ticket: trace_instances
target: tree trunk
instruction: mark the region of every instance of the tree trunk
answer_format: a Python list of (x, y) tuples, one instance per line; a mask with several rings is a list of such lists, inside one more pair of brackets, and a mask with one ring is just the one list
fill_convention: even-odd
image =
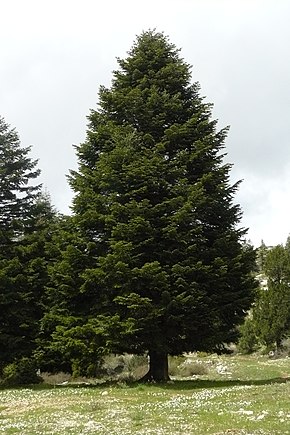
[(149, 351), (149, 370), (147, 374), (140, 380), (144, 382), (150, 381), (157, 382), (166, 382), (170, 380), (168, 372), (168, 354), (165, 352)]

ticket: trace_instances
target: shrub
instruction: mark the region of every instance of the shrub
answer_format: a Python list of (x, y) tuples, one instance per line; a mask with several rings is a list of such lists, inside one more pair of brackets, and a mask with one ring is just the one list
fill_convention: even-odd
[(257, 350), (259, 346), (258, 339), (256, 334), (256, 330), (255, 325), (253, 320), (249, 315), (245, 320), (245, 321), (240, 327), (240, 337), (237, 348), (240, 353), (244, 354), (248, 354), (252, 353)]
[(137, 379), (147, 372), (148, 368), (148, 362), (147, 357), (143, 355), (139, 355), (127, 354), (126, 353), (122, 355), (113, 355), (113, 354), (105, 356), (103, 361), (102, 368), (102, 374), (111, 378), (116, 379), (124, 379), (132, 380)]
[(5, 366), (3, 370), (3, 381), (2, 381), (4, 385), (20, 385), (37, 384), (42, 382), (43, 380), (37, 373), (36, 362), (32, 359), (24, 357), (19, 360)]
[(205, 358), (209, 356), (210, 354), (207, 352), (203, 351), (200, 351), (196, 352), (196, 354), (198, 357), (199, 358)]
[(143, 355), (137, 355), (126, 354), (122, 355), (122, 360), (124, 364), (123, 370), (120, 377), (124, 379), (132, 380), (136, 380), (141, 378), (145, 375), (148, 370), (148, 360), (147, 356)]
[(183, 356), (169, 356), (168, 361), (168, 367), (169, 375), (172, 376), (180, 376), (180, 368), (185, 361), (187, 359)]
[(56, 373), (43, 372), (42, 371), (41, 376), (45, 384), (48, 384), (55, 385), (69, 382), (72, 378), (72, 375), (69, 373), (60, 372)]
[(175, 357), (169, 356), (169, 375), (171, 376), (188, 377), (196, 375), (204, 375), (208, 373), (208, 369), (206, 365), (200, 362), (196, 361), (192, 361), (191, 359), (184, 356), (173, 356)]
[(202, 363), (197, 362), (193, 362), (189, 360), (187, 360), (182, 364), (180, 368), (180, 376), (185, 377), (191, 377), (189, 376), (200, 375), (198, 376), (204, 375), (208, 373), (208, 369), (207, 366)]

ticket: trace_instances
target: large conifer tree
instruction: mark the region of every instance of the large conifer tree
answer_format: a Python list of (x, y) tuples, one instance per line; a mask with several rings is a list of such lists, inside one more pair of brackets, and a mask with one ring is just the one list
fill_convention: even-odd
[(242, 241), (245, 232), (237, 227), (241, 217), (240, 207), (232, 202), (239, 183), (231, 185), (229, 181), (230, 164), (223, 164), (223, 151), (227, 128), (217, 132), (216, 121), (211, 119), (211, 105), (205, 103), (199, 94), (199, 85), (191, 82), (190, 66), (179, 56), (179, 50), (161, 33), (146, 31), (138, 37), (126, 59), (118, 59), (119, 68), (114, 74), (111, 88), (100, 87), (99, 108), (91, 111), (86, 142), (77, 147), (79, 169), (71, 172), (70, 183), (76, 194), (73, 207), (78, 228), (90, 247), (91, 266), (83, 271), (80, 292), (90, 302), (84, 314), (89, 320), (98, 318), (107, 334), (117, 323), (119, 333), (106, 341), (114, 351), (149, 352), (150, 368), (147, 378), (158, 380), (168, 380), (167, 355), (196, 350), (222, 350), (224, 344), (236, 339), (236, 325), (240, 323), (251, 303), (254, 284), (251, 274), (254, 258), (253, 250)]

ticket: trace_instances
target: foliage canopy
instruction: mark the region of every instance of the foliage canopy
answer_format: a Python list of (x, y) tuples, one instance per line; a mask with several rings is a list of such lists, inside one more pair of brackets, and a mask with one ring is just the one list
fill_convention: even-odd
[(111, 88), (100, 87), (98, 110), (91, 110), (86, 141), (76, 147), (79, 165), (78, 171), (71, 171), (70, 183), (75, 193), (73, 208), (74, 237), (69, 236), (63, 247), (61, 261), (53, 267), (51, 293), (56, 295), (44, 320), (53, 340), (51, 348), (76, 361), (82, 358), (82, 364), (93, 362), (102, 351), (149, 353), (151, 366), (149, 376), (156, 380), (165, 380), (168, 376), (167, 355), (194, 350), (222, 350), (227, 342), (235, 340), (237, 334), (236, 327), (242, 320), (251, 303), (255, 284), (251, 274), (254, 261), (254, 251), (243, 242), (244, 230), (238, 228), (242, 211), (233, 201), (239, 183), (231, 185), (229, 179), (231, 165), (223, 163), (223, 150), (227, 129), (217, 130), (217, 121), (211, 119), (211, 105), (206, 103), (199, 94), (199, 83), (191, 83), (190, 67), (180, 56), (179, 51), (161, 32), (147, 31), (138, 36), (126, 59), (118, 59), (119, 69), (114, 71)]

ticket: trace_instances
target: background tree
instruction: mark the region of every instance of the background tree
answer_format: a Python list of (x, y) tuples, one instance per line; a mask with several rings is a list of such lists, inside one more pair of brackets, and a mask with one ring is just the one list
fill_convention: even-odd
[(33, 161), (29, 157), (30, 148), (21, 148), (19, 138), (17, 132), (13, 129), (0, 117), (0, 238), (0, 243), (7, 248), (7, 244), (11, 243), (20, 235), (25, 231), (25, 225), (30, 219), (31, 208), (40, 189), (41, 185), (33, 185), (31, 182), (40, 174), (40, 170), (36, 169), (37, 161)]
[(253, 318), (253, 313), (251, 310), (245, 319), (245, 320), (239, 329), (240, 335), (237, 348), (240, 353), (245, 354), (250, 354), (259, 349), (261, 344), (257, 335), (257, 331), (256, 324)]
[(191, 82), (190, 68), (179, 55), (179, 50), (162, 34), (149, 30), (138, 37), (126, 59), (118, 60), (120, 69), (115, 71), (111, 88), (101, 87), (99, 95), (99, 109), (91, 112), (86, 142), (77, 147), (79, 170), (71, 172), (70, 183), (76, 194), (73, 207), (79, 234), (90, 248), (90, 265), (79, 271), (79, 290), (83, 300), (79, 314), (89, 324), (95, 321), (103, 331), (107, 348), (116, 352), (149, 353), (150, 367), (147, 377), (158, 381), (168, 379), (167, 355), (196, 350), (223, 350), (224, 344), (236, 339), (237, 329), (250, 305), (255, 284), (251, 274), (255, 256), (252, 248), (242, 242), (245, 231), (236, 227), (242, 215), (239, 206), (232, 203), (238, 184), (230, 185), (229, 180), (230, 165), (223, 163), (222, 151), (227, 130), (216, 131), (216, 121), (211, 119), (211, 108), (199, 95), (199, 85)]
[(87, 325), (87, 318), (82, 315), (88, 311), (90, 302), (88, 296), (84, 297), (80, 289), (83, 282), (81, 274), (90, 264), (90, 247), (78, 234), (74, 219), (68, 216), (62, 216), (54, 227), (52, 237), (48, 249), (51, 254), (49, 266), (49, 280), (46, 285), (43, 297), (44, 312), (41, 321), (41, 331), (37, 342), (38, 344), (36, 354), (39, 365), (43, 371), (56, 372), (60, 371), (71, 372), (76, 375), (94, 376), (99, 365), (101, 352), (101, 344), (97, 339), (97, 328), (92, 325)]
[(6, 124), (1, 117), (0, 122), (0, 242), (1, 246), (0, 261), (0, 367), (23, 356), (30, 356), (35, 346), (35, 341), (39, 328), (39, 321), (42, 316), (42, 295), (48, 278), (47, 267), (47, 258), (45, 258), (46, 244), (49, 237), (49, 232), (48, 228), (54, 218), (55, 214), (48, 197), (40, 192), (41, 186), (32, 184), (40, 172), (36, 168), (37, 162), (29, 158), (30, 148), (21, 148), (17, 133)]
[(265, 272), (265, 263), (267, 254), (270, 248), (266, 246), (266, 245), (263, 240), (261, 240), (261, 244), (257, 250), (257, 264), (258, 272), (263, 275)]
[(257, 333), (262, 343), (269, 347), (275, 345), (278, 351), (281, 347), (283, 338), (289, 334), (290, 326), (290, 255), (289, 250), (281, 245), (277, 246), (269, 250), (265, 259), (265, 274), (267, 278), (267, 288), (261, 288), (253, 312)]

